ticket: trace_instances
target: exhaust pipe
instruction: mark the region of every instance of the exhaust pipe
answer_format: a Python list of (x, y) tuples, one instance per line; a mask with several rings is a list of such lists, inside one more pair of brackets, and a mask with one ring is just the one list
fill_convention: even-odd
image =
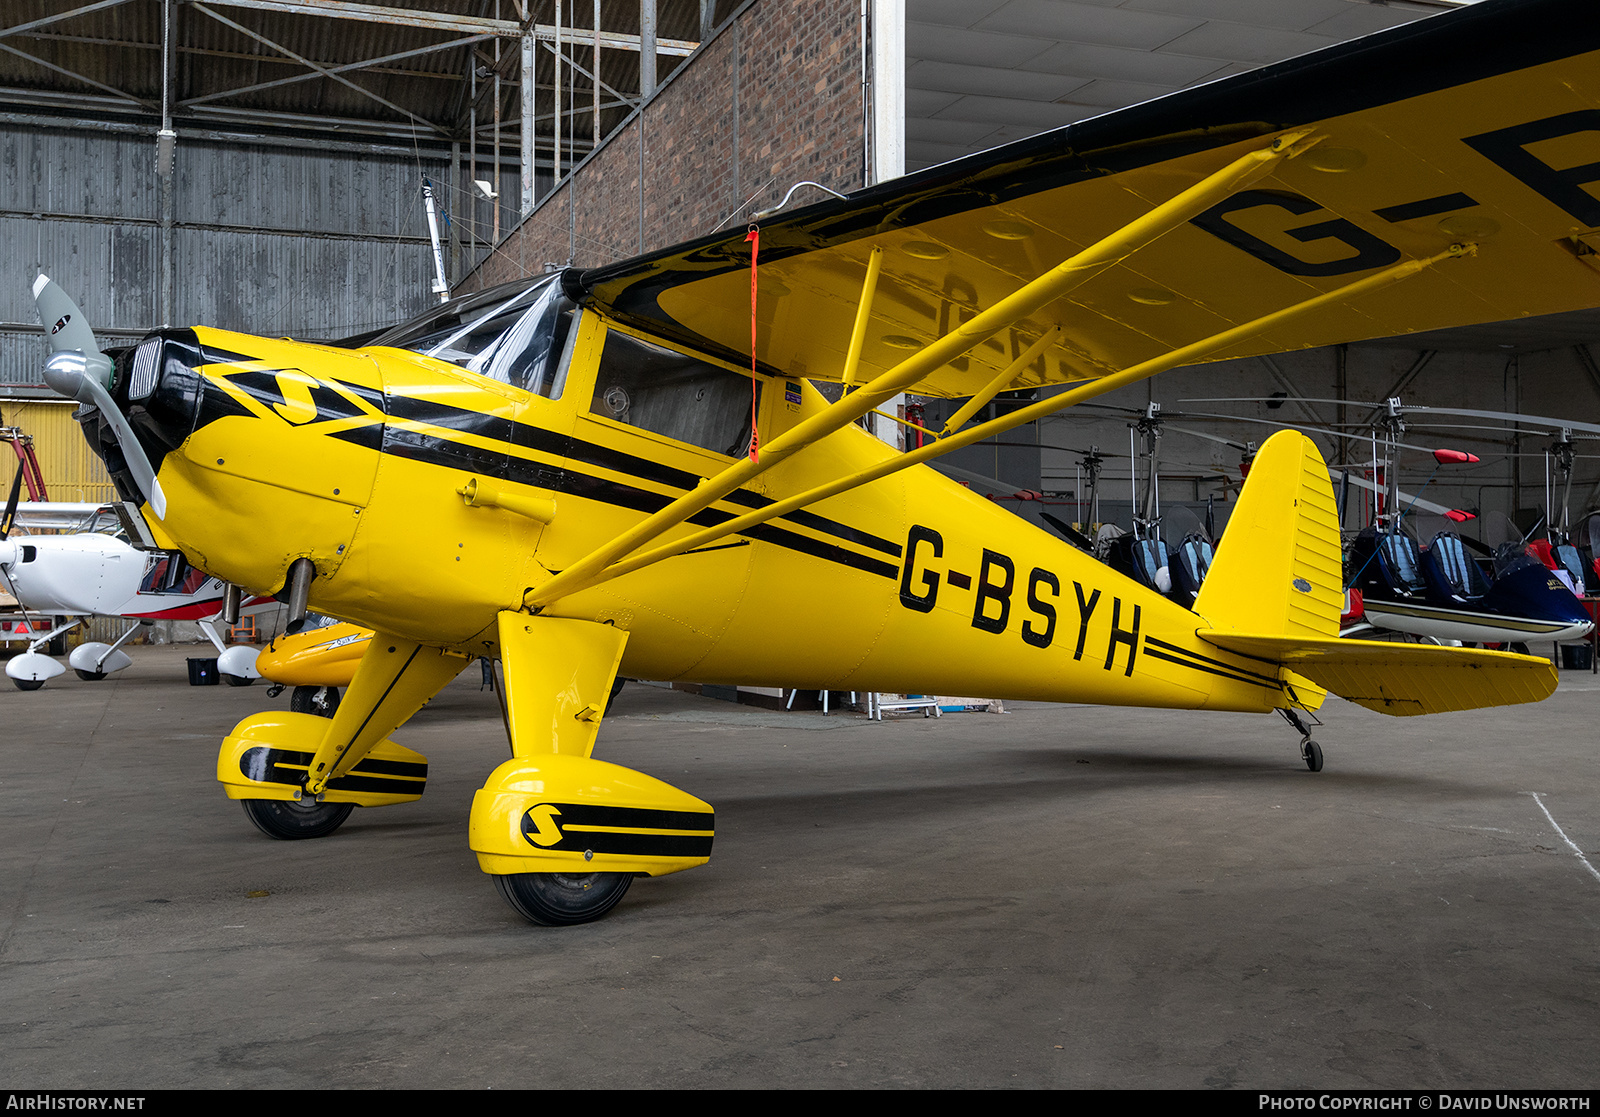
[(296, 634), (304, 628), (306, 623), (310, 585), (315, 574), (315, 566), (309, 558), (301, 557), (290, 566), (288, 577), (289, 601), (289, 618), (285, 630), (286, 635)]

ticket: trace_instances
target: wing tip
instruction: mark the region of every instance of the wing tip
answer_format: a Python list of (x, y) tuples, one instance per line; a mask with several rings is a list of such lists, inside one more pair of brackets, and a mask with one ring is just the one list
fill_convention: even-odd
[(47, 275), (41, 272), (34, 282), (32, 290), (34, 298), (37, 299), (45, 287), (49, 285), (51, 281)]

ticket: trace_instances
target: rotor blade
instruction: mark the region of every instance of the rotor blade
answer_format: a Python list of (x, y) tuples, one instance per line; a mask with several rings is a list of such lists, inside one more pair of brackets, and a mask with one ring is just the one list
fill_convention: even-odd
[[(1090, 451), (1056, 444), (1025, 442), (985, 440), (971, 444), (977, 446), (992, 446), (1045, 449), (1075, 454), (1081, 457), (1090, 455)], [(1100, 450), (1095, 452), (1102, 458), (1128, 457), (1113, 450)]]
[(1093, 554), (1094, 548), (1093, 540), (1058, 518), (1041, 510), (1038, 515), (1047, 522), (1071, 544), (1088, 553)]
[(1202, 439), (1222, 444), (1242, 452), (1249, 452), (1249, 446), (1217, 435), (1167, 423), (1167, 429)]
[(159, 519), (164, 519), (167, 504), (151, 463), (128, 422), (107, 391), (114, 365), (98, 348), (88, 324), (72, 299), (53, 281), (41, 273), (33, 288), (40, 319), (50, 334), (51, 355), (44, 368), (44, 380), (56, 392), (97, 408), (113, 431), (133, 479)]
[[(1401, 404), (1398, 409), (1403, 418), (1415, 412), (1492, 419), (1527, 426), (1548, 426), (1558, 431), (1562, 429), (1577, 430), (1600, 434), (1600, 425), (1552, 417), (1496, 411), (1411, 404)], [(1388, 404), (1368, 401), (1321, 399), (1306, 398), (1303, 402), (1354, 406), (1385, 410)], [(1205, 399), (1181, 399), (1176, 402), (1267, 402), (1267, 396)]]
[[(1399, 499), (1405, 503), (1405, 509), (1423, 511), (1439, 515), (1443, 515), (1453, 510), (1411, 495), (1402, 491), (1398, 493)], [(1377, 493), (1386, 492), (1386, 486), (1376, 484), (1372, 481), (1349, 472), (1330, 468), (1330, 474), (1342, 476), (1352, 485)]]
[(984, 489), (1011, 494), (1021, 491), (1020, 487), (1000, 480), (997, 478), (951, 465), (943, 461), (939, 461), (933, 466), (937, 471), (958, 482), (982, 485)]
[[(1368, 435), (1364, 434), (1349, 433), (1303, 424), (1286, 423), (1274, 420), (1214, 413), (1190, 413), (1185, 417), (1197, 419), (1210, 419), (1270, 425), (1280, 429), (1293, 429), (1307, 431), (1332, 437), (1364, 442), (1368, 440)], [(1435, 453), (1435, 448), (1400, 442), (1395, 442), (1397, 447), (1431, 455)], [(1314, 400), (1308, 402), (1327, 402)]]
[(4, 541), (9, 535), (15, 520), (23, 477), (22, 465), (19, 459), (18, 466), (4, 512), (0, 517), (0, 541)]

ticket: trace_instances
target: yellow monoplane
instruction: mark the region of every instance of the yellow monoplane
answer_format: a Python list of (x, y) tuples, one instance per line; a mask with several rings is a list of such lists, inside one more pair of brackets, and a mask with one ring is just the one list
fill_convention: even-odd
[[(222, 744), (217, 777), (258, 823), (279, 838), (326, 835), (356, 806), (402, 803), (423, 793), (427, 761), (388, 737), (474, 657), (502, 660), (513, 758), (490, 774), (471, 810), (470, 846), (514, 907), (540, 923), (586, 922), (611, 909), (635, 877), (678, 872), (710, 857), (713, 809), (683, 790), (590, 756), (614, 676), (877, 691), (918, 691), (1177, 708), (1294, 713), (1317, 708), (1327, 691), (1383, 713), (1407, 715), (1538, 700), (1556, 685), (1545, 660), (1489, 652), (1339, 640), (1340, 540), (1326, 467), (1304, 435), (1280, 432), (1260, 451), (1193, 611), (1176, 605), (921, 466), (929, 459), (1178, 365), (1600, 306), (1600, 29), (1587, 0), (1496, 0), (1094, 120), (604, 269), (571, 269), (460, 297), (355, 349), (256, 337), (203, 327), (157, 331), (115, 362), (101, 355), (71, 299), (41, 276), (35, 295), (53, 338), (49, 383), (83, 402), (85, 432), (160, 543), (228, 582), (376, 630), (333, 718), (268, 713), (244, 719)], [(902, 455), (854, 425), (904, 391), (970, 398), (935, 440)], [(969, 422), (997, 392), (1040, 388), (1038, 401), (986, 422)], [(842, 382), (845, 394), (830, 404), (810, 381)]]

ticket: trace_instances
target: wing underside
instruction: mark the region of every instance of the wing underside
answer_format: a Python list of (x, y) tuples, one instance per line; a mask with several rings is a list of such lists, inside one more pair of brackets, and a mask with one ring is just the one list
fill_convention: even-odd
[[(1405, 261), (1432, 257), (1454, 244), (1474, 245), (1471, 255), (1417, 273), (1379, 292), (1340, 301), (1207, 354), (1213, 360), (1600, 306), (1600, 196), (1600, 27), (1587, 0), (1491, 0), (1477, 5), (960, 160), (768, 221), (761, 226), (757, 357), (771, 374), (840, 379), (871, 252), (883, 250), (856, 380), (869, 380), (1079, 252), (1286, 132), (1307, 137), (1265, 177), (1247, 184), (923, 378), (918, 393), (973, 396), (1054, 327), (1060, 333), (1006, 385), (1015, 388), (1083, 381), (1125, 369)], [(734, 359), (750, 359), (749, 246), (739, 230), (580, 275), (580, 297), (620, 322)]]

